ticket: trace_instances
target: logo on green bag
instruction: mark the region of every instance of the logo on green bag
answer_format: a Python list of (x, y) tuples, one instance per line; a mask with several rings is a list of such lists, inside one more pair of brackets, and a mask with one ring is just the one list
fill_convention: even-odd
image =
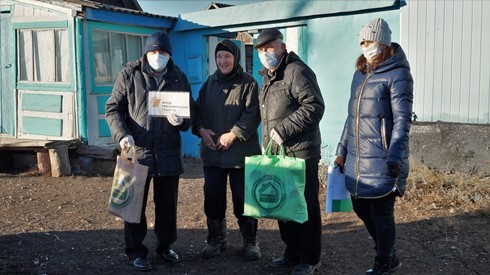
[(265, 175), (257, 180), (253, 185), (252, 191), (254, 201), (261, 211), (267, 212), (272, 211), (278, 209), (283, 205), (285, 198), (285, 190), (279, 178), (275, 176), (271, 175)]
[(120, 175), (114, 178), (110, 201), (111, 205), (115, 207), (120, 208), (124, 207), (130, 202), (134, 195), (134, 186), (131, 181), (131, 177), (127, 175)]

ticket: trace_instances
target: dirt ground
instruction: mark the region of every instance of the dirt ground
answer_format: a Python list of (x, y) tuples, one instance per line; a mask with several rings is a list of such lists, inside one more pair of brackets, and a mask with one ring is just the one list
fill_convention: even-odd
[[(0, 173), (0, 200), (1, 206), (0, 231), (0, 274), (136, 274), (124, 252), (122, 221), (106, 212), (112, 179), (108, 177), (93, 177), (75, 176), (56, 178), (26, 172), (13, 174)], [(397, 202), (396, 215), (398, 224), (397, 250), (404, 268), (396, 274), (490, 274), (490, 240), (489, 179), (485, 177), (483, 191), (470, 192), (474, 197), (467, 203), (460, 203), (458, 199), (441, 200), (440, 196), (423, 200), (417, 199), (425, 194), (419, 188)], [(181, 178), (178, 215), (178, 239), (173, 246), (183, 261), (173, 266), (166, 265), (154, 252), (155, 236), (150, 228), (145, 242), (150, 250), (149, 258), (155, 268), (149, 273), (176, 274), (288, 274), (292, 269), (272, 269), (268, 267), (269, 260), (282, 255), (284, 249), (275, 220), (261, 220), (259, 224), (258, 241), (262, 251), (262, 259), (248, 263), (239, 253), (241, 242), (237, 225), (229, 206), (228, 219), (231, 248), (215, 259), (203, 260), (199, 253), (205, 242), (207, 233), (203, 211), (202, 172), (199, 160), (186, 160), (186, 172)], [(323, 214), (323, 229), (321, 274), (361, 274), (371, 266), (374, 255), (373, 244), (362, 224), (353, 213)], [(448, 184), (442, 181), (430, 189), (446, 188)], [(147, 214), (151, 225), (153, 208), (149, 206)], [(324, 211), (325, 188), (322, 188), (321, 199)], [(419, 186), (426, 184), (421, 180)]]

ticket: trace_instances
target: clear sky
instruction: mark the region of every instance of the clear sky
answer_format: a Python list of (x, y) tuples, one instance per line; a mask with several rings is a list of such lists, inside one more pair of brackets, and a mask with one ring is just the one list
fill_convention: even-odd
[(179, 14), (197, 11), (201, 11), (206, 9), (212, 2), (235, 5), (251, 4), (251, 3), (268, 1), (270, 0), (263, 0), (259, 1), (255, 0), (225, 0), (221, 1), (203, 0), (185, 0), (181, 1), (173, 0), (138, 0), (138, 2), (143, 10), (143, 11), (155, 14), (178, 17)]

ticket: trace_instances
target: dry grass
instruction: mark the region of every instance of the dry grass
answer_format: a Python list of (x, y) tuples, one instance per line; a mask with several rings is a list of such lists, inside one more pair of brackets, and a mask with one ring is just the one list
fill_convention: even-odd
[(412, 208), (418, 210), (447, 209), (455, 211), (459, 209), (468, 210), (481, 209), (490, 215), (490, 177), (479, 176), (457, 173), (446, 173), (431, 169), (419, 163), (411, 161), (411, 170), (409, 175), (405, 199), (405, 203)]
[[(490, 177), (465, 174), (455, 172), (451, 173), (443, 172), (435, 170), (415, 161), (411, 160), (410, 164), (411, 168), (407, 184), (407, 188), (402, 205), (403, 209), (409, 209), (415, 211), (448, 210), (449, 213), (474, 211), (477, 210), (487, 216), (490, 216)], [(319, 170), (319, 177), (322, 188), (325, 188), (327, 175), (328, 165), (320, 165)]]

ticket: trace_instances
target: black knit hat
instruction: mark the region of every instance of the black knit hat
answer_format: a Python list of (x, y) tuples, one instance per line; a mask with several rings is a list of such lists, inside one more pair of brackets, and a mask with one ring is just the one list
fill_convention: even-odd
[(221, 50), (230, 52), (234, 57), (235, 59), (235, 67), (239, 65), (240, 61), (240, 50), (238, 46), (232, 41), (228, 39), (224, 39), (226, 40), (222, 40), (216, 47), (215, 51), (215, 55), (216, 57), (217, 52)]
[(172, 55), (172, 48), (169, 37), (167, 36), (165, 32), (161, 31), (158, 31), (149, 36), (146, 42), (145, 49), (145, 54), (151, 51), (164, 51)]
[(269, 42), (274, 41), (278, 39), (283, 39), (283, 35), (282, 34), (278, 29), (274, 28), (269, 28), (271, 29), (264, 29), (258, 36), (254, 46), (256, 48), (258, 48), (263, 45)]

